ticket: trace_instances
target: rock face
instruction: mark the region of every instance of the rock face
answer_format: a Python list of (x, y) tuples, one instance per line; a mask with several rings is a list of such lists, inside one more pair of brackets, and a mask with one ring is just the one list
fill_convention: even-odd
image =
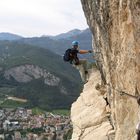
[(89, 140), (93, 140), (94, 136), (96, 139), (96, 140), (100, 139), (101, 140), (108, 140), (107, 132), (108, 133), (111, 129), (112, 131), (112, 126), (110, 123), (108, 113), (107, 115), (106, 102), (104, 98), (103, 100), (103, 97), (98, 90), (95, 89), (96, 84), (100, 83), (101, 81), (99, 71), (95, 70), (94, 71), (91, 75), (89, 81), (84, 87), (83, 94), (82, 92), (80, 96), (77, 100), (72, 106), (71, 116), (72, 122), (73, 120), (74, 132), (72, 138), (72, 140), (80, 140), (78, 139), (84, 140), (82, 139)]
[[(88, 23), (91, 30), (94, 35), (94, 44), (93, 44), (96, 56), (97, 64), (98, 68), (100, 72), (101, 82), (96, 74), (91, 74), (90, 81), (85, 86), (83, 92), (76, 102), (72, 106), (72, 119), (74, 127), (73, 137), (72, 140), (109, 140), (135, 140), (136, 138), (135, 128), (140, 118), (139, 111), (139, 106), (136, 99), (126, 95), (121, 96), (121, 92), (123, 91), (131, 95), (138, 96), (140, 93), (140, 41), (140, 0), (81, 0), (84, 12)], [(107, 97), (107, 101), (110, 107), (110, 113), (102, 113), (106, 106), (104, 102), (103, 97)], [(99, 96), (98, 93), (102, 94), (102, 90), (100, 89), (104, 89), (103, 96)], [(100, 84), (99, 89), (94, 85)], [(109, 115), (106, 119), (105, 114)], [(96, 87), (99, 91), (95, 90), (95, 86)]]
[(5, 75), (4, 73), (5, 78), (9, 80), (12, 76), (17, 82), (21, 82), (24, 83), (29, 82), (34, 79), (44, 78), (42, 79), (44, 79), (44, 83), (50, 86), (57, 86), (59, 84), (60, 80), (61, 79), (55, 76), (49, 72), (48, 72), (44, 69), (40, 68), (39, 66), (31, 65), (25, 64), (27, 65), (23, 65), (11, 68), (5, 71)]
[[(42, 78), (44, 80), (44, 84), (45, 84), (52, 87), (54, 86), (58, 86), (60, 88), (60, 92), (63, 94), (67, 95), (68, 93), (68, 92), (64, 86), (59, 84), (61, 83), (61, 79), (58, 77), (52, 74), (48, 71), (47, 70), (40, 67), (36, 65), (26, 64), (25, 65), (21, 65), (14, 67), (13, 67), (9, 69), (4, 71), (4, 76), (7, 80), (11, 80), (9, 79), (14, 78), (17, 82), (22, 83), (27, 83), (33, 80)], [(1, 68), (0, 70), (2, 70)]]

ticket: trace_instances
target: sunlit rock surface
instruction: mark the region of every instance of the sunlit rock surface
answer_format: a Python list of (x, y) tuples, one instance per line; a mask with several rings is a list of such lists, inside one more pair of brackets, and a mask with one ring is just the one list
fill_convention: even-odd
[(94, 71), (91, 75), (88, 83), (86, 85), (85, 83), (84, 89), (80, 96), (75, 103), (73, 103), (71, 111), (71, 117), (73, 124), (74, 128), (73, 132), (74, 131), (73, 135), (72, 140), (79, 140), (79, 138), (84, 140), (92, 140), (92, 138), (96, 137), (96, 140), (100, 139), (103, 140), (107, 140), (108, 138), (108, 136), (107, 135), (110, 130), (112, 130), (112, 126), (111, 126), (107, 112), (106, 105), (107, 107), (106, 102), (105, 100), (98, 90), (95, 89), (96, 85), (100, 83), (101, 83), (101, 81), (99, 71), (95, 70)]
[[(140, 118), (139, 109), (136, 99), (130, 97), (125, 95), (121, 96), (121, 90), (129, 94), (136, 96), (140, 94), (140, 28), (140, 0), (81, 0), (83, 8), (87, 21), (92, 32), (94, 37), (94, 50), (96, 53), (96, 58), (98, 63), (98, 67), (100, 71), (101, 83), (99, 81), (100, 88), (104, 87), (105, 92), (102, 96), (97, 94), (97, 92), (101, 92), (101, 90), (95, 91), (95, 84), (99, 79), (95, 73), (91, 74), (90, 81), (85, 86), (83, 92), (78, 99), (72, 106), (72, 119), (74, 127), (73, 137), (72, 140), (126, 140), (135, 140), (136, 138), (135, 128)], [(108, 119), (104, 118), (105, 114), (104, 110), (106, 105), (103, 97), (106, 96), (110, 106), (109, 125)]]

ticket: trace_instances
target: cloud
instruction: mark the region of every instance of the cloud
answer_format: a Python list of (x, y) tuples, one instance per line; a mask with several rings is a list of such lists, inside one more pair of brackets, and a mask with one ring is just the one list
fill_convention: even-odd
[(52, 35), (57, 34), (68, 31), (75, 28), (83, 29), (87, 27), (86, 21), (81, 6), (80, 0), (0, 0), (0, 15), (1, 19), (0, 26), (0, 32), (5, 31), (13, 31), (14, 33), (18, 33), (23, 35), (26, 36), (35, 36), (35, 35), (39, 36), (43, 34), (50, 34)]

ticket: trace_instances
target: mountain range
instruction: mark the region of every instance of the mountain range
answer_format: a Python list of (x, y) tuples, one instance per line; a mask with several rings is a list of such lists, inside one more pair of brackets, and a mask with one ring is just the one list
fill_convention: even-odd
[(84, 30), (74, 29), (68, 32), (59, 34), (60, 35), (52, 36), (47, 36), (49, 37), (56, 40), (63, 39), (67, 39), (73, 36), (79, 35), (80, 34), (86, 31)]
[(13, 40), (17, 40), (23, 38), (23, 37), (15, 34), (3, 32), (1, 33), (0, 34), (0, 40), (10, 40), (8, 41)]
[(91, 49), (92, 47), (92, 37), (91, 33), (89, 29), (82, 30), (76, 29), (70, 31), (69, 32), (60, 34), (55, 36), (50, 36), (44, 35), (40, 37), (37, 37), (25, 38), (18, 35), (13, 34), (9, 33), (0, 33), (0, 38), (3, 38), (3, 40), (8, 40), (22, 43), (27, 44), (28, 44), (39, 47), (46, 48), (57, 54), (62, 55), (63, 55), (66, 49), (70, 47), (71, 47), (71, 42), (74, 40), (80, 41), (79, 42), (80, 49)]
[(45, 109), (56, 108), (61, 108), (68, 107), (75, 100), (78, 95), (81, 88), (81, 82), (79, 74), (71, 65), (64, 63), (59, 55), (57, 55), (46, 49), (31, 46), (31, 45), (16, 43), (15, 42), (1, 41), (0, 44), (0, 93), (7, 95), (28, 99), (30, 106), (38, 106)]
[[(45, 36), (29, 38), (25, 38), (17, 35), (8, 33), (7, 36), (11, 36), (7, 38), (5, 33), (3, 38), (0, 42), (0, 94), (3, 94), (22, 98), (26, 98), (29, 102), (28, 101), (28, 106), (37, 106), (41, 108), (47, 109), (58, 108), (69, 108), (71, 104), (78, 96), (82, 88), (82, 84), (80, 76), (78, 71), (73, 68), (70, 64), (63, 62), (61, 55), (62, 55), (67, 47), (71, 45), (72, 40), (77, 40), (81, 43), (80, 48), (86, 48), (91, 47), (91, 35), (89, 29), (83, 31), (75, 30), (55, 36)], [(0, 33), (1, 37), (3, 34)]]

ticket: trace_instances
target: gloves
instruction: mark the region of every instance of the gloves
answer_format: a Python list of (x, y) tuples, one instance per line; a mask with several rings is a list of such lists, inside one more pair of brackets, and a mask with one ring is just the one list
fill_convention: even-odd
[(90, 50), (87, 52), (91, 53), (94, 51)]

